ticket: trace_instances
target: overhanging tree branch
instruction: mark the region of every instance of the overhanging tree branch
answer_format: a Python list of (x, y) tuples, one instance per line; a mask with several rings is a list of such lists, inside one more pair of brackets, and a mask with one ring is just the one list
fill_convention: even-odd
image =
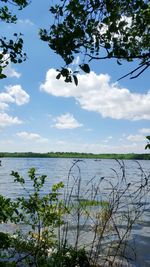
[[(131, 76), (130, 79), (134, 79), (138, 77), (149, 67), (150, 67), (150, 61), (148, 62), (147, 62), (136, 68), (130, 72), (118, 79), (118, 81), (128, 76)], [(139, 70), (141, 71), (137, 72), (139, 73), (134, 76), (131, 75), (138, 71)], [(143, 68), (142, 69), (142, 70), (139, 69)]]
[(150, 4), (148, 0), (138, 1), (135, 0), (131, 1), (125, 1), (119, 0), (115, 1), (79, 0), (74, 0), (64, 1), (63, 0), (51, 7), (50, 11), (54, 19), (54, 23), (51, 25), (49, 30), (43, 29), (40, 30), (40, 36), (42, 40), (48, 42), (49, 47), (57, 54), (61, 56), (64, 61), (66, 66), (69, 66), (78, 54), (80, 57), (83, 65), (89, 63), (93, 60), (112, 59), (117, 59), (117, 63), (121, 66), (120, 60), (125, 60), (128, 62), (138, 60), (139, 62), (139, 66), (128, 74), (123, 76), (124, 77), (134, 73), (139, 70), (138, 74), (135, 75), (131, 78), (135, 78), (141, 75), (145, 70), (149, 68), (150, 50)]
[[(14, 36), (9, 40), (6, 39), (6, 37), (0, 37), (0, 79), (6, 78), (6, 75), (2, 72), (9, 63), (9, 62), (16, 63), (21, 63), (26, 60), (26, 53), (23, 52), (23, 41), (22, 34), (20, 34), (14, 33)], [(16, 15), (12, 14), (9, 8), (9, 6), (13, 5), (17, 7), (20, 10), (27, 6), (30, 2), (29, 0), (0, 0), (1, 4), (0, 11), (0, 21), (2, 21), (8, 23), (16, 23), (17, 19)]]

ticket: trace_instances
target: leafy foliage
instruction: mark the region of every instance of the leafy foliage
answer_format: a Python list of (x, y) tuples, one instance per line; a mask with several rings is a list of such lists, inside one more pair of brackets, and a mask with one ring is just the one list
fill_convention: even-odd
[[(49, 47), (56, 53), (62, 57), (66, 65), (58, 72), (57, 79), (63, 76), (65, 82), (69, 83), (74, 82), (77, 87), (78, 83), (78, 80), (75, 72), (70, 71), (68, 67), (79, 53), (82, 63), (79, 65), (80, 69), (86, 73), (90, 73), (90, 68), (89, 63), (93, 60), (111, 59), (112, 58), (116, 59), (117, 64), (121, 65), (123, 60), (130, 62), (134, 60), (138, 60), (138, 66), (133, 70), (122, 77), (131, 76), (131, 79), (138, 77), (144, 71), (149, 68), (150, 64), (150, 4), (148, 0), (136, 0), (130, 1), (118, 0), (114, 2), (113, 0), (105, 0), (101, 1), (95, 0), (89, 0), (85, 1), (81, 0), (62, 0), (50, 7), (50, 11), (54, 19), (54, 23), (51, 25), (49, 30), (45, 29), (40, 29), (40, 37), (43, 41), (48, 42)], [(1, 54), (0, 65), (0, 79), (7, 77), (3, 74), (3, 70), (7, 65), (7, 61), (5, 57), (7, 51), (10, 56), (10, 60), (14, 63), (20, 63), (27, 58), (22, 52), (23, 39), (18, 35), (17, 40), (12, 40), (6, 41), (5, 37), (0, 39)], [(16, 15), (11, 13), (10, 9), (11, 5), (15, 6), (20, 10), (26, 7), (31, 2), (28, 0), (0, 0), (2, 5), (0, 9), (0, 20), (7, 23), (16, 23), (17, 19)]]
[(1, 248), (10, 247), (14, 247), (14, 256), (20, 253), (24, 257), (24, 252), (27, 257), (30, 263), (33, 261), (38, 261), (38, 257), (42, 258), (48, 255), (48, 248), (55, 247), (56, 243), (54, 229), (59, 226), (63, 223), (62, 216), (64, 214), (64, 210), (63, 202), (58, 199), (59, 191), (64, 186), (62, 182), (55, 184), (51, 188), (48, 193), (41, 196), (41, 191), (44, 185), (45, 181), (47, 177), (46, 175), (37, 176), (35, 168), (31, 168), (28, 172), (29, 177), (32, 184), (31, 192), (26, 188), (25, 179), (17, 172), (12, 171), (11, 175), (14, 177), (14, 182), (20, 184), (23, 188), (25, 192), (26, 197), (19, 197), (14, 201), (9, 200), (11, 199), (6, 199), (2, 196), (0, 196), (0, 205), (1, 211), (0, 222), (4, 222), (11, 221), (16, 224), (22, 224), (27, 226), (27, 229), (23, 232), (20, 230), (16, 233), (14, 237), (0, 233), (0, 236), (2, 240)]
[(35, 228), (39, 229), (53, 225), (57, 225), (61, 224), (61, 202), (58, 201), (58, 192), (62, 187), (63, 189), (63, 183), (61, 182), (57, 184), (53, 185), (51, 192), (50, 192), (42, 197), (41, 196), (40, 191), (42, 188), (44, 184), (47, 177), (46, 175), (42, 175), (38, 177), (37, 177), (35, 168), (31, 168), (28, 173), (29, 177), (33, 184), (33, 189), (34, 189), (32, 194), (28, 191), (24, 185), (25, 185), (25, 181), (23, 177), (18, 174), (18, 172), (12, 172), (12, 176), (14, 177), (14, 182), (20, 183), (21, 184), (28, 195), (28, 197), (27, 198), (23, 197), (17, 198), (18, 215), (17, 218), (18, 222), (22, 221), (31, 226), (31, 228), (35, 230)]
[(13, 221), (13, 216), (15, 212), (17, 215), (16, 205), (12, 203), (11, 199), (9, 198), (4, 198), (1, 194), (0, 197), (0, 223), (9, 221)]
[[(10, 63), (8, 62), (17, 63), (21, 63), (26, 60), (26, 53), (24, 53), (22, 52), (23, 48), (23, 43), (22, 34), (20, 34), (14, 33), (14, 37), (12, 39), (8, 40), (7, 41), (6, 37), (1, 37), (0, 40), (0, 79), (6, 78), (6, 76), (3, 72), (3, 69)], [(17, 22), (17, 18), (16, 15), (12, 14), (10, 10), (9, 6), (13, 5), (17, 7), (20, 10), (27, 6), (29, 4), (29, 0), (11, 0), (13, 1), (5, 0), (1, 0), (0, 15), (0, 21), (2, 21), (8, 23), (15, 23)]]
[(79, 72), (77, 71), (72, 72), (72, 71), (66, 68), (62, 68), (61, 70), (57, 69), (58, 73), (59, 72), (57, 76), (56, 75), (56, 79), (60, 79), (61, 75), (63, 77), (65, 82), (67, 83), (71, 83), (73, 79), (76, 86), (78, 85), (78, 80), (76, 74), (77, 73)]
[(91, 266), (89, 262), (88, 258), (86, 254), (87, 254), (85, 250), (86, 249), (79, 249), (77, 250), (72, 247), (64, 247), (57, 251), (58, 252), (53, 253), (52, 259), (50, 260), (49, 261), (47, 266), (52, 267), (88, 267), (97, 267), (95, 266)]
[(23, 47), (23, 43), (22, 34), (18, 34), (16, 33), (14, 34), (15, 40), (12, 40), (6, 41), (6, 37), (4, 37), (0, 38), (0, 49), (2, 49), (0, 55), (0, 79), (6, 78), (6, 75), (2, 73), (3, 69), (8, 65), (10, 61), (14, 63), (21, 63), (26, 60), (26, 53), (23, 53), (22, 51)]
[[(150, 5), (149, 1), (141, 0), (126, 1), (122, 0), (113, 1), (109, 0), (97, 1), (99, 0), (90, 0), (86, 1), (82, 0), (62, 0), (55, 5), (50, 7), (50, 11), (54, 19), (54, 23), (51, 25), (49, 30), (43, 29), (40, 30), (40, 36), (42, 40), (48, 42), (49, 47), (62, 57), (65, 62), (66, 66), (72, 63), (78, 53), (82, 58), (83, 63), (79, 66), (84, 72), (89, 73), (90, 69), (88, 63), (93, 60), (108, 59), (115, 58), (120, 66), (123, 60), (130, 62), (136, 59), (139, 63), (138, 67), (123, 77), (130, 75), (132, 79), (138, 76), (150, 66)], [(68, 82), (68, 78), (64, 81)]]

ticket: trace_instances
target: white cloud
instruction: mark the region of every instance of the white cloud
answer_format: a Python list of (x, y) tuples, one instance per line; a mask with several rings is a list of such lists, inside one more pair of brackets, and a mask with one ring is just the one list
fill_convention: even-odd
[(89, 74), (82, 75), (78, 75), (79, 83), (78, 87), (73, 84), (66, 84), (61, 78), (58, 82), (56, 79), (57, 72), (53, 69), (49, 69), (47, 73), (45, 83), (41, 84), (40, 89), (52, 95), (59, 97), (74, 97), (76, 101), (80, 104), (83, 109), (90, 111), (94, 111), (99, 113), (103, 118), (109, 117), (115, 119), (140, 120), (145, 119), (150, 121), (150, 92), (143, 94), (130, 92), (127, 88), (121, 88), (118, 83), (111, 83), (109, 74), (101, 74), (97, 75), (96, 73), (92, 72)]
[(53, 142), (54, 143), (50, 145), (50, 150), (52, 151), (56, 151), (65, 152), (63, 151), (70, 152), (74, 152), (97, 153), (144, 153), (146, 152), (144, 148), (146, 146), (142, 143), (136, 143), (136, 142), (125, 144), (127, 143), (117, 144), (107, 144), (102, 142), (96, 143), (98, 142), (89, 143), (85, 143), (83, 140), (82, 142), (78, 140), (77, 142), (72, 142), (60, 140), (61, 141), (57, 141)]
[(131, 135), (127, 136), (127, 140), (134, 142), (144, 142), (145, 140), (145, 136), (138, 134), (136, 135)]
[(142, 128), (138, 130), (139, 134), (131, 135), (133, 134), (126, 136), (127, 141), (128, 140), (129, 141), (141, 143), (140, 142), (142, 143), (146, 141), (145, 135), (148, 134), (150, 134), (150, 128)]
[(5, 92), (7, 93), (3, 92), (1, 93), (0, 94), (0, 103), (13, 103), (14, 102), (14, 98), (7, 92)]
[(5, 92), (1, 92), (0, 95), (0, 129), (12, 125), (14, 125), (22, 123), (22, 119), (21, 121), (18, 117), (13, 117), (7, 114), (6, 111), (7, 110), (9, 109), (9, 105), (12, 103), (19, 105), (21, 105), (25, 104), (29, 102), (30, 96), (24, 91), (20, 85), (18, 85), (10, 86), (12, 85), (5, 87)]
[[(144, 148), (146, 144), (136, 142), (130, 143), (126, 143), (122, 142), (121, 145), (119, 142), (115, 144), (105, 144), (101, 142), (92, 142), (94, 143), (87, 142), (87, 143), (82, 140), (76, 140), (75, 142), (67, 140), (60, 139), (60, 140), (50, 138), (50, 140), (40, 142), (38, 137), (34, 136), (37, 134), (34, 134), (24, 132), (27, 134), (20, 133), (17, 134), (18, 137), (17, 142), (12, 136), (11, 142), (7, 141), (7, 139), (0, 140), (0, 143), (1, 151), (8, 151), (12, 152), (16, 151), (20, 152), (25, 151), (39, 152), (44, 153), (42, 152), (56, 151), (65, 152), (63, 151), (74, 152), (101, 153), (149, 153)], [(26, 138), (25, 136), (30, 136), (30, 138)], [(20, 143), (19, 140), (19, 134), (20, 134)], [(28, 146), (27, 144), (28, 141)], [(29, 146), (30, 143), (30, 148)]]
[(9, 96), (13, 97), (14, 101), (17, 105), (22, 105), (28, 103), (30, 99), (30, 96), (24, 91), (20, 85), (11, 85), (6, 87), (7, 91), (7, 92), (9, 95)]
[(14, 117), (7, 115), (9, 114), (4, 113), (0, 113), (0, 129), (5, 127), (8, 126), (19, 124), (23, 123), (22, 122), (18, 117)]
[(139, 131), (140, 133), (145, 134), (150, 134), (150, 128), (141, 128)]
[(31, 133), (24, 131), (22, 132), (18, 132), (16, 135), (21, 138), (25, 141), (33, 141), (31, 142), (35, 141), (33, 142), (43, 143), (48, 142), (48, 139), (46, 138), (41, 137), (39, 134), (35, 133)]
[(8, 77), (13, 77), (20, 78), (21, 74), (22, 73), (17, 72), (13, 67), (12, 69), (12, 65), (10, 62), (7, 67), (4, 69), (3, 73)]
[(54, 127), (60, 129), (73, 129), (78, 128), (82, 126), (84, 126), (76, 120), (73, 116), (72, 114), (68, 113), (65, 114), (63, 114), (59, 116), (54, 119), (55, 123), (53, 126)]
[(5, 103), (1, 102), (0, 103), (0, 110), (3, 111), (8, 109), (9, 107), (9, 105)]
[(18, 23), (29, 26), (34, 26), (34, 23), (29, 19), (20, 19), (19, 18)]
[(5, 92), (0, 93), (0, 110), (4, 110), (8, 109), (10, 103), (14, 103), (18, 105), (22, 105), (28, 103), (30, 99), (30, 96), (24, 91), (20, 85), (10, 85), (5, 87)]

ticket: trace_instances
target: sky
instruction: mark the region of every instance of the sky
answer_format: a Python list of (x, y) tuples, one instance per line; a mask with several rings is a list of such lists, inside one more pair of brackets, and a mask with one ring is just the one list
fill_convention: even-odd
[[(149, 70), (145, 71), (143, 75), (131, 81), (128, 77), (118, 81), (117, 80), (135, 67), (136, 63), (124, 63), (120, 66), (113, 60), (100, 61), (92, 62), (90, 66), (92, 70), (90, 74), (81, 73), (78, 75), (79, 85), (71, 84), (67, 84), (62, 80), (55, 79), (57, 74), (56, 69), (64, 65), (62, 59), (49, 48), (47, 44), (39, 39), (39, 29), (44, 27), (48, 29), (51, 22), (51, 15), (49, 11), (51, 1), (33, 0), (30, 5), (21, 11), (13, 10), (17, 13), (18, 20), (17, 24), (8, 24), (0, 22), (1, 36), (11, 37), (15, 31), (23, 33), (24, 45), (24, 49), (28, 57), (25, 63), (19, 64), (9, 64), (5, 72), (7, 78), (0, 81), (1, 85), (0, 92), (0, 152), (39, 152), (43, 153), (52, 151), (69, 152), (112, 153), (148, 153), (144, 148), (146, 144), (145, 136), (150, 134), (150, 79)], [(75, 70), (80, 62), (80, 58), (78, 55), (71, 67)]]

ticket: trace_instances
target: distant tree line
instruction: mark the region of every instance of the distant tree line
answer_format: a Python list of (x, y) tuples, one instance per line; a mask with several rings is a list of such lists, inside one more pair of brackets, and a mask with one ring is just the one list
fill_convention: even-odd
[(114, 154), (116, 153), (110, 154), (99, 154), (87, 153), (69, 152), (53, 152), (43, 153), (25, 152), (16, 152), (12, 153), (6, 152), (0, 152), (0, 157), (6, 157), (25, 158), (82, 158), (101, 159), (120, 159), (139, 160), (150, 160), (150, 153), (140, 154), (131, 153), (125, 154)]

